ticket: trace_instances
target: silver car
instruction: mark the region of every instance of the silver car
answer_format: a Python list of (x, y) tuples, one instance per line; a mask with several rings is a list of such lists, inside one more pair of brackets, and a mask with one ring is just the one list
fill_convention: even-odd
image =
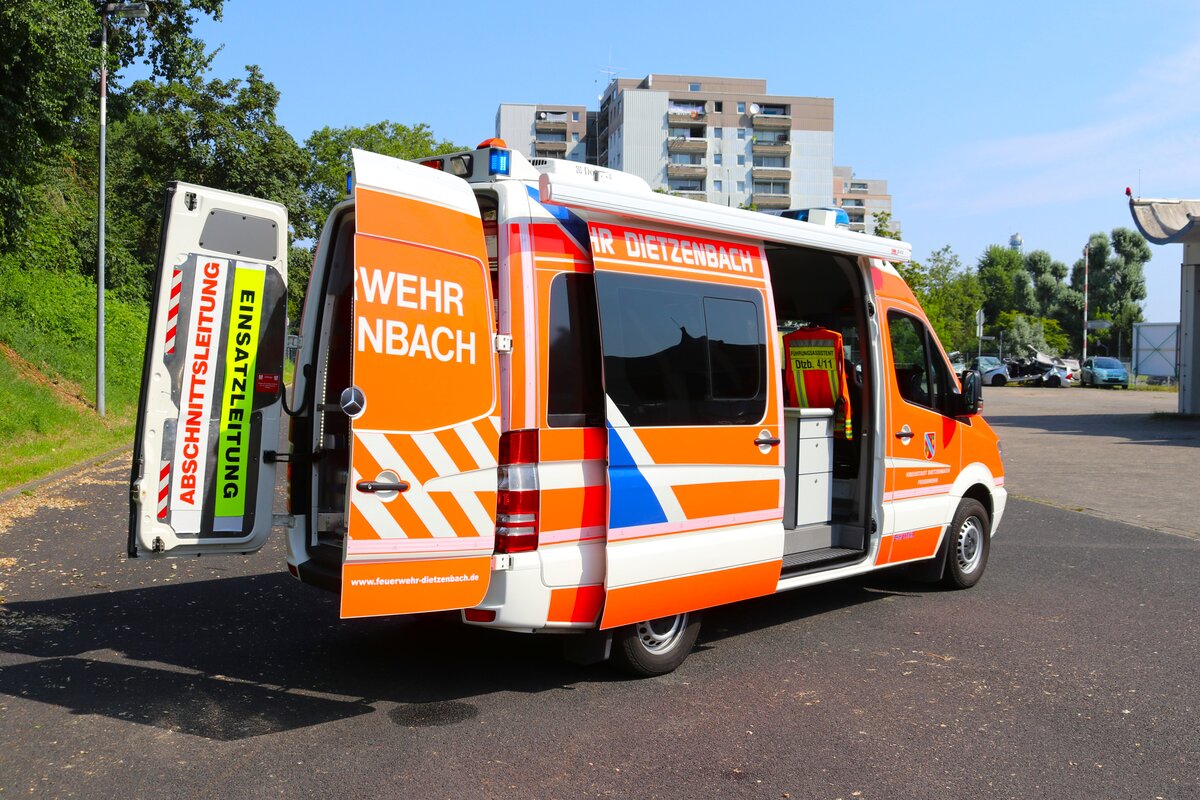
[(983, 385), (1004, 386), (1010, 379), (1007, 365), (998, 358), (993, 356), (980, 356), (972, 359), (969, 365), (969, 369), (976, 370), (981, 373)]

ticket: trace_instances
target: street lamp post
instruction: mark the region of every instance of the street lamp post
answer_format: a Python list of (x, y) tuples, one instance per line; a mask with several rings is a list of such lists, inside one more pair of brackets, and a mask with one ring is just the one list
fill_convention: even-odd
[(96, 392), (97, 412), (102, 419), (106, 414), (105, 393), (105, 279), (106, 257), (105, 250), (106, 230), (106, 120), (108, 33), (108, 17), (114, 14), (122, 18), (145, 18), (148, 14), (148, 2), (101, 2), (97, 9), (101, 19), (101, 44), (102, 54), (100, 72), (98, 226), (97, 291), (97, 349)]

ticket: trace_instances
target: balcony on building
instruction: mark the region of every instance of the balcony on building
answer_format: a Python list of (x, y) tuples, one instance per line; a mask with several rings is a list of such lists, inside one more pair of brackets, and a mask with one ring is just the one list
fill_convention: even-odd
[(757, 133), (752, 143), (752, 154), (756, 156), (788, 155), (791, 151), (791, 144), (787, 134)]
[(692, 191), (675, 191), (671, 193), (683, 198), (701, 201), (707, 201), (707, 193), (703, 191)]
[(538, 139), (534, 143), (534, 157), (546, 157), (557, 158), (565, 155), (568, 146), (566, 141), (547, 141)]
[(667, 175), (671, 178), (705, 178), (707, 175), (707, 168), (702, 164), (670, 163), (667, 166)]
[(567, 112), (556, 112), (541, 110), (535, 114), (534, 129), (536, 133), (566, 133), (567, 129), (568, 117)]
[(790, 194), (760, 193), (756, 192), (751, 195), (751, 202), (759, 209), (786, 209), (790, 207)]
[(669, 154), (707, 154), (708, 140), (702, 137), (695, 137), (673, 136), (667, 140), (667, 149)]
[(706, 124), (706, 110), (703, 104), (671, 103), (668, 109), (668, 124), (672, 126), (679, 126), (691, 128), (703, 128)]
[(754, 165), (752, 168), (752, 176), (754, 180), (789, 180), (792, 178), (790, 169), (783, 167)]

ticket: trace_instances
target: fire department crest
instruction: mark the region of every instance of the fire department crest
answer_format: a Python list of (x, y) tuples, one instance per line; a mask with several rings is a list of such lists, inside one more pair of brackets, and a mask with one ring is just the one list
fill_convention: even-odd
[(936, 432), (926, 432), (924, 435), (924, 455), (927, 460), (931, 460), (934, 458), (936, 451)]

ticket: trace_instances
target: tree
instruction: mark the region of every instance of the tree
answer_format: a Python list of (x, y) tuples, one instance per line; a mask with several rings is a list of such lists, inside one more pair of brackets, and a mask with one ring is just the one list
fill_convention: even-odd
[(1009, 248), (998, 245), (990, 245), (980, 259), (976, 270), (984, 296), (983, 306), (986, 319), (997, 319), (1000, 313), (1007, 311), (1027, 312), (1033, 298), (1033, 290), (1020, 253)]
[[(123, 188), (110, 200), (122, 241), (136, 262), (150, 266), (156, 257), (159, 235), (159, 210), (166, 181), (178, 179), (280, 202), (292, 210), (305, 206), (299, 187), (308, 164), (298, 144), (278, 122), (275, 113), (280, 94), (256, 66), (247, 66), (246, 78), (229, 80), (191, 78), (170, 83), (136, 82), (126, 94), (130, 109), (124, 120), (113, 125), (113, 178)], [(149, 292), (145, 276), (130, 276), (137, 284), (138, 293)]]
[(976, 346), (975, 329), (975, 313), (984, 300), (977, 276), (962, 267), (959, 257), (946, 245), (932, 253), (925, 264), (914, 261), (896, 265), (923, 307), (930, 322), (946, 350), (971, 350)]
[(875, 231), (873, 235), (894, 240), (901, 240), (902, 237), (899, 228), (892, 228), (892, 216), (890, 212), (886, 211), (880, 211), (872, 213), (872, 218), (875, 224)]
[(309, 163), (302, 187), (307, 206), (293, 219), (297, 236), (310, 239), (317, 235), (328, 211), (345, 195), (346, 177), (352, 170), (351, 150), (357, 148), (406, 160), (453, 152), (464, 149), (446, 140), (437, 140), (432, 130), (424, 122), (411, 126), (385, 120), (367, 126), (334, 128), (326, 127), (312, 133), (304, 144)]
[[(1136, 232), (1126, 228), (1114, 228), (1111, 233), (1111, 238), (1103, 233), (1095, 233), (1088, 239), (1088, 319), (1110, 319), (1114, 326), (1105, 334), (1098, 334), (1108, 338), (1115, 354), (1117, 341), (1130, 342), (1133, 324), (1142, 321), (1142, 303), (1147, 295), (1143, 265), (1150, 260), (1151, 252), (1144, 238)], [(1071, 287), (1082, 295), (1084, 287), (1084, 262), (1082, 257), (1074, 263), (1071, 276)], [(1080, 304), (1079, 317), (1071, 321), (1076, 323), (1074, 331), (1082, 329), (1082, 309)]]
[[(0, 7), (0, 246), (11, 246), (29, 219), (47, 199), (45, 185), (64, 164), (70, 169), (75, 150), (95, 148), (97, 87), (100, 51), (93, 46), (100, 19), (91, 0), (12, 0)], [(151, 66), (152, 77), (168, 79), (207, 68), (202, 43), (192, 37), (193, 10), (218, 17), (224, 0), (159, 0), (153, 3), (147, 21), (112, 19), (108, 68), (113, 72), (141, 57)], [(111, 112), (119, 118), (121, 110), (119, 92), (115, 92)]]

